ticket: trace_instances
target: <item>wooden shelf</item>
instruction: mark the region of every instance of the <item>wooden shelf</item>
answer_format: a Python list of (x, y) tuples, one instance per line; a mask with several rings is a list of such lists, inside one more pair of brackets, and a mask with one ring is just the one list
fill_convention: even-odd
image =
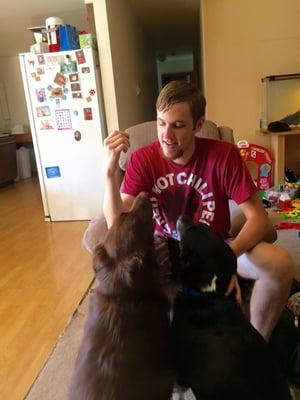
[(284, 183), (285, 173), (285, 138), (291, 136), (295, 136), (300, 135), (300, 128), (294, 128), (289, 131), (275, 132), (260, 130), (258, 132), (263, 135), (271, 137), (271, 149), (273, 154), (274, 160), (274, 185), (276, 185)]

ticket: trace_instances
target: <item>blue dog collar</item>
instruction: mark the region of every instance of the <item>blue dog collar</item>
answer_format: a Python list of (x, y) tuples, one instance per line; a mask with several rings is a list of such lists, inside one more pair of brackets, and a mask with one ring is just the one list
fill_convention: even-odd
[(183, 294), (195, 297), (202, 297), (207, 295), (207, 293), (191, 288), (185, 287), (184, 287), (180, 290)]

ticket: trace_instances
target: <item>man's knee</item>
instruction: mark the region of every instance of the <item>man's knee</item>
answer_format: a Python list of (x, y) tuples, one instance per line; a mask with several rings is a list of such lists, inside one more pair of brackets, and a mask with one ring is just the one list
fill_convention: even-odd
[(261, 274), (267, 277), (280, 284), (286, 284), (291, 283), (294, 275), (294, 267), (293, 262), (288, 252), (284, 249), (280, 247), (276, 246), (272, 246), (272, 254), (268, 257), (266, 259), (265, 265), (263, 265), (261, 270)]
[(286, 250), (276, 245), (261, 242), (248, 253), (241, 256), (238, 261), (238, 271), (242, 277), (248, 278), (256, 280), (263, 278), (267, 278), (280, 283), (287, 283), (292, 281), (294, 274), (294, 267), (292, 259)]
[(275, 278), (276, 279), (280, 281), (284, 281), (291, 282), (294, 276), (294, 267), (293, 262), (289, 254), (285, 249), (278, 247), (276, 247), (276, 256), (274, 260), (274, 267), (272, 271)]

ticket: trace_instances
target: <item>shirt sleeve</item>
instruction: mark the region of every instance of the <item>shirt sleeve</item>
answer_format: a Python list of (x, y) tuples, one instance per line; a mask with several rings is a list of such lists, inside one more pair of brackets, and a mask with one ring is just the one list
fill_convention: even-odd
[(225, 187), (227, 192), (227, 196), (231, 199), (233, 199), (238, 205), (249, 199), (253, 194), (257, 192), (257, 188), (244, 161), (241, 156), (238, 149), (234, 146), (232, 146), (227, 159), (227, 165), (225, 173)]
[(120, 189), (121, 193), (127, 194), (135, 197), (141, 192), (149, 192), (149, 188), (147, 184), (146, 171), (146, 167), (143, 163), (142, 155), (138, 152), (134, 152), (131, 156), (126, 169), (124, 178)]

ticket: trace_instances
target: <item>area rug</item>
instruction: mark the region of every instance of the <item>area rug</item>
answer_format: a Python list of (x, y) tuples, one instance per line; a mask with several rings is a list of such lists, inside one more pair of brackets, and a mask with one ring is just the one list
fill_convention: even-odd
[[(85, 321), (88, 313), (89, 299), (90, 293), (96, 284), (95, 281), (89, 289), (67, 327), (61, 336), (56, 346), (38, 377), (32, 387), (25, 400), (70, 400), (68, 397), (68, 389), (78, 350), (82, 339)], [(196, 400), (190, 390), (185, 393), (185, 400)], [(300, 400), (300, 390), (295, 390), (295, 400)], [(177, 400), (174, 396), (173, 400)]]

